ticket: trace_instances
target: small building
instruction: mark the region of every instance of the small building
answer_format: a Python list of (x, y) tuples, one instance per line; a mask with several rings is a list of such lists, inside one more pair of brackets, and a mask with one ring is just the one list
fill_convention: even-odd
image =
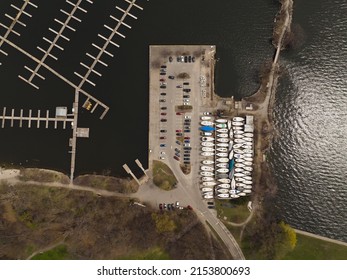
[(249, 103), (248, 103), (245, 108), (246, 110), (251, 111), (253, 110), (253, 104)]
[(244, 132), (249, 132), (253, 133), (254, 131), (254, 125), (252, 124), (253, 125), (245, 124), (244, 127)]
[(253, 125), (254, 123), (254, 116), (248, 115), (246, 115), (246, 125)]
[(67, 116), (67, 107), (56, 107), (56, 112), (55, 114), (56, 118), (66, 118)]

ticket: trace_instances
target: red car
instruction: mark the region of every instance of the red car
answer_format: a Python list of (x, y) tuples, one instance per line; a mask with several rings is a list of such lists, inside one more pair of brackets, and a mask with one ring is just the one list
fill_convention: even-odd
[(182, 130), (176, 130), (176, 132), (182, 132)]
[(165, 136), (161, 136), (160, 139), (166, 139), (166, 137)]
[(187, 209), (192, 210), (193, 208), (189, 205), (188, 204)]
[(182, 115), (184, 113), (178, 112), (177, 111), (176, 115)]
[(165, 79), (161, 78), (160, 81), (165, 82)]
[(190, 139), (190, 137), (184, 137), (184, 139)]
[(179, 161), (179, 158), (176, 156), (174, 156), (174, 159), (178, 161)]
[(159, 209), (162, 210), (163, 208), (163, 204), (161, 202), (159, 205)]
[(165, 113), (161, 113), (161, 115), (168, 115)]

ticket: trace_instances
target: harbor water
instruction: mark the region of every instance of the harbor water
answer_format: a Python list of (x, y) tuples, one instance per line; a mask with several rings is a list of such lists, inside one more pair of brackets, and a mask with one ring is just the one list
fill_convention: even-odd
[[(259, 68), (273, 56), (274, 51), (270, 43), (274, 18), (279, 6), (276, 0), (220, 0), (216, 1), (206, 0), (152, 0), (143, 2), (144, 11), (136, 13), (138, 20), (130, 20), (132, 30), (125, 30), (126, 39), (119, 40), (120, 48), (110, 48), (115, 58), (104, 58), (109, 67), (97, 69), (103, 77), (93, 77), (96, 87), (89, 86), (86, 90), (112, 108), (103, 121), (99, 120), (100, 112), (91, 113), (81, 110), (79, 127), (90, 127), (90, 139), (78, 139), (76, 164), (78, 175), (92, 172), (125, 176), (122, 164), (127, 163), (134, 173), (141, 174), (133, 161), (137, 158), (147, 167), (148, 135), (148, 46), (158, 44), (209, 44), (217, 46), (216, 91), (219, 95), (241, 97), (250, 95), (258, 89)], [(347, 27), (344, 15), (347, 11), (345, 1), (337, 0), (327, 4), (324, 0), (295, 0), (294, 22), (302, 28), (302, 41), (296, 49), (284, 53), (280, 59), (284, 69), (276, 99), (275, 114), (277, 136), (272, 146), (269, 157), (278, 185), (276, 208), (278, 215), (295, 227), (318, 234), (347, 241), (347, 218), (345, 210), (347, 189), (346, 157), (347, 138), (346, 133), (347, 115), (344, 106), (347, 100), (346, 85), (346, 41)], [(5, 44), (2, 49), (9, 53), (9, 57), (0, 56), (1, 107), (48, 110), (54, 110), (55, 106), (72, 106), (74, 90), (46, 71), (40, 72), (47, 80), (36, 80), (41, 89), (37, 91), (18, 79), (18, 75), (28, 74), (23, 65), (36, 66), (33, 62)], [(5, 129), (0, 130), (0, 161), (19, 165), (43, 167), (69, 172), (68, 140), (72, 130), (34, 128), (10, 128), (8, 124)], [(77, 32), (69, 34), (72, 41), (63, 43), (64, 51), (57, 51), (58, 61), (50, 60), (46, 63), (77, 84), (79, 79), (72, 73), (82, 71), (79, 63), (88, 61), (84, 53), (93, 51), (91, 44), (97, 40), (97, 34), (108, 34), (102, 24), (110, 24), (109, 15), (114, 13), (118, 1), (97, 1), (91, 6), (86, 5), (89, 14), (81, 15), (82, 23), (76, 25)], [(27, 28), (20, 27), (22, 37), (10, 36), (11, 40), (37, 57), (43, 56), (35, 47), (44, 44), (42, 36), (53, 38), (47, 27), (55, 27), (54, 18), (62, 18), (59, 8), (68, 9), (68, 4), (57, 1), (35, 1), (40, 7), (32, 12), (34, 18), (26, 20)], [(0, 22), (7, 22), (4, 14), (11, 12), (10, 4), (16, 2), (18, 7), (23, 2), (18, 0), (3, 0), (0, 4)]]

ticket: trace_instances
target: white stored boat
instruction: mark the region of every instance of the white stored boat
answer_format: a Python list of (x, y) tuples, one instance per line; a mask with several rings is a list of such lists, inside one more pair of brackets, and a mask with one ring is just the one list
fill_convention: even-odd
[(228, 149), (231, 151), (233, 148), (232, 149), (233, 145), (233, 141), (231, 140), (230, 140), (228, 145)]
[(217, 141), (218, 142), (226, 143), (230, 141), (229, 140), (228, 138), (218, 138)]
[(253, 160), (252, 156), (251, 158), (244, 157), (243, 160), (245, 161), (252, 162)]
[(230, 146), (226, 143), (217, 143), (216, 146), (221, 147), (227, 147)]
[(243, 154), (244, 152), (244, 150), (240, 149), (234, 149), (234, 152), (237, 154)]
[(244, 138), (242, 134), (238, 135), (234, 135), (234, 139), (243, 139)]
[(226, 168), (230, 165), (227, 163), (217, 163), (216, 166), (222, 168)]
[(237, 159), (243, 158), (243, 155), (242, 154), (238, 154), (234, 153), (234, 158)]
[(211, 188), (205, 187), (200, 190), (203, 192), (209, 192), (213, 191), (213, 188)]
[(253, 163), (248, 161), (244, 161), (243, 164), (246, 166), (252, 166), (253, 164)]
[(202, 181), (206, 182), (213, 181), (215, 180), (211, 177), (202, 177)]
[(220, 188), (224, 188), (229, 189), (230, 188), (230, 184), (224, 183), (223, 184), (219, 184), (218, 187)]
[(252, 133), (246, 132), (248, 133), (244, 133), (244, 136), (247, 137), (253, 138), (254, 136), (254, 134)]
[(202, 147), (202, 151), (207, 152), (213, 152), (214, 150), (214, 148), (208, 147)]
[(246, 185), (243, 183), (236, 183), (236, 187), (244, 187)]
[(234, 142), (237, 143), (243, 143), (246, 141), (243, 139), (235, 139)]
[(241, 197), (237, 194), (230, 194), (230, 198), (234, 199), (237, 198)]
[(201, 125), (206, 126), (212, 126), (214, 123), (211, 121), (203, 121), (202, 120)]
[(253, 140), (253, 138), (247, 137), (243, 137), (243, 140), (247, 142), (252, 142)]
[(240, 163), (244, 162), (244, 159), (242, 158), (237, 158), (236, 157), (235, 162)]
[(235, 149), (239, 149), (244, 145), (242, 144), (238, 143), (240, 144), (234, 144), (233, 147)]
[(206, 120), (204, 121), (211, 120), (211, 117), (207, 116), (201, 116), (201, 120)]
[(242, 130), (237, 130), (233, 133), (236, 135), (239, 135), (244, 134), (244, 131)]
[(229, 162), (229, 159), (227, 158), (217, 158), (216, 161), (219, 162), (224, 163), (222, 162), (227, 163)]
[(252, 144), (249, 142), (245, 142), (247, 143), (243, 143), (242, 148), (244, 149), (248, 149), (253, 150), (253, 146), (248, 144)]
[(242, 168), (246, 166), (242, 163), (235, 163), (235, 167), (239, 167)]
[[(245, 174), (247, 176), (242, 177), (246, 180), (252, 180), (252, 177)], [(243, 172), (243, 174), (244, 174), (244, 173)]]
[(246, 180), (242, 182), (247, 185), (251, 185), (254, 183), (250, 180)]
[(202, 137), (201, 140), (204, 141), (213, 141), (216, 140), (212, 137)]
[(206, 181), (202, 183), (203, 186), (210, 187), (217, 185), (217, 183), (212, 181)]
[(216, 156), (221, 157), (227, 157), (228, 155), (228, 153), (227, 153), (219, 152), (221, 153), (217, 153)]
[(228, 152), (228, 149), (224, 147), (219, 148), (215, 149), (220, 152)]
[(242, 173), (235, 173), (234, 176), (237, 177), (243, 177), (246, 176)]
[(241, 197), (242, 195), (242, 197), (246, 196), (246, 193), (242, 192), (241, 191), (238, 195)]
[(232, 159), (234, 154), (233, 150), (231, 150), (229, 154), (229, 160), (231, 160)]
[(228, 129), (224, 128), (220, 129), (215, 130), (220, 133), (227, 133), (228, 131)]
[(244, 122), (239, 122), (233, 121), (232, 124), (234, 126), (243, 126), (244, 124)]
[(202, 152), (201, 155), (204, 156), (209, 157), (207, 156), (212, 156), (215, 154), (212, 152)]
[(235, 189), (236, 185), (236, 183), (235, 179), (232, 179), (231, 186), (232, 189)]
[(253, 171), (253, 167), (247, 166), (246, 166), (243, 168), (247, 171)]
[(213, 196), (213, 192), (205, 192), (204, 195), (211, 196)]
[(202, 162), (203, 164), (210, 165), (214, 163), (214, 161), (210, 160), (203, 160)]
[(247, 153), (249, 154), (244, 154), (244, 158), (253, 158), (253, 154)]
[(235, 122), (243, 122), (244, 120), (244, 118), (242, 117), (234, 117), (233, 120)]
[(231, 120), (228, 120), (227, 125), (227, 126), (230, 131), (232, 124)]
[(216, 190), (218, 191), (216, 192), (221, 193), (229, 193), (229, 189), (221, 188)]
[(229, 133), (229, 137), (232, 138), (233, 138), (233, 130), (230, 130)]
[(243, 171), (243, 172), (246, 176), (250, 176), (253, 174), (249, 171)]
[(215, 169), (211, 166), (204, 165), (200, 167), (201, 170), (206, 171), (212, 171)]
[(236, 180), (234, 181), (239, 182), (244, 182), (245, 179), (242, 177), (238, 177), (234, 179)]
[(214, 176), (214, 173), (209, 171), (204, 171), (200, 172), (200, 175), (203, 176), (210, 177)]
[(213, 199), (213, 195), (204, 195), (204, 199)]
[(210, 132), (203, 132), (203, 135), (206, 136), (211, 136), (214, 134)]
[(245, 184), (244, 189), (252, 189), (252, 185), (246, 185)]
[(229, 194), (218, 194), (217, 197), (219, 199), (229, 199), (230, 198)]
[(226, 124), (222, 124), (220, 123), (216, 125), (216, 127), (221, 128), (227, 128), (227, 125)]
[(235, 132), (237, 130), (242, 130), (244, 129), (240, 126), (233, 126), (233, 131)]
[(243, 192), (247, 194), (251, 193), (252, 191), (248, 189), (245, 189)]
[(228, 120), (226, 119), (216, 119), (216, 122), (220, 123), (224, 123), (222, 124), (227, 123)]
[(221, 134), (217, 134), (217, 137), (223, 138), (227, 138), (228, 136), (228, 134), (227, 133), (223, 133)]
[(218, 179), (217, 181), (225, 184), (229, 184), (231, 181), (231, 180), (227, 178), (222, 178), (224, 179)]
[(235, 168), (235, 172), (237, 173), (244, 172), (244, 169), (242, 168)]
[(210, 142), (202, 142), (201, 145), (206, 147), (210, 147), (214, 146), (214, 143)]
[(215, 170), (219, 173), (228, 173), (229, 171), (229, 169), (225, 168), (222, 168)]
[(251, 149), (244, 149), (244, 153), (251, 153), (252, 155), (253, 151), (252, 149)]

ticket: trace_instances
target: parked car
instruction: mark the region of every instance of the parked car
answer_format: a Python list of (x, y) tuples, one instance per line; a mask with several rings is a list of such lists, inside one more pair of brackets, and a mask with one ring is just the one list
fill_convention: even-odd
[(208, 205), (214, 205), (214, 202), (208, 201), (210, 202), (207, 202)]
[(175, 148), (176, 153), (177, 152), (179, 152), (181, 151), (177, 148)]
[(160, 93), (161, 96), (166, 96), (166, 93)]
[(176, 136), (182, 136), (182, 133), (176, 133)]
[(193, 208), (189, 205), (188, 204), (187, 209), (192, 210)]
[(172, 75), (168, 76), (169, 79), (174, 79), (176, 78)]
[(160, 139), (166, 139), (166, 137), (165, 136), (161, 136)]
[(176, 132), (182, 132), (182, 130), (176, 130)]
[(165, 79), (163, 78), (160, 79), (161, 82), (165, 82)]
[(179, 158), (176, 156), (173, 157), (173, 158), (178, 161), (179, 161)]
[(212, 115), (212, 113), (210, 112), (203, 112), (203, 115)]
[(184, 89), (182, 90), (187, 93), (191, 92), (191, 89), (186, 88)]
[(167, 68), (167, 66), (165, 65), (161, 65), (161, 68)]
[(190, 98), (190, 95), (183, 95), (183, 98)]
[(184, 140), (185, 143), (190, 143), (190, 140)]
[(216, 207), (212, 205), (208, 205), (209, 210), (210, 209), (214, 209)]
[(160, 130), (161, 133), (166, 133), (168, 131), (166, 130)]
[(167, 113), (161, 113), (161, 115), (167, 115)]
[(181, 145), (181, 142), (177, 140), (176, 139), (176, 144)]
[(176, 88), (182, 88), (182, 85), (177, 85)]
[(162, 210), (163, 208), (163, 204), (161, 202), (159, 205), (159, 209)]
[(190, 102), (190, 99), (183, 99), (184, 102)]
[(172, 56), (169, 57), (169, 62), (172, 62), (173, 60)]
[(165, 85), (161, 85), (160, 88), (162, 89), (166, 89), (166, 86)]
[(184, 139), (190, 139), (190, 137), (184, 137)]
[(185, 117), (183, 118), (187, 119), (191, 119), (191, 116), (189, 115), (185, 115)]
[(167, 119), (161, 119), (161, 122), (167, 122)]
[(184, 130), (185, 133), (190, 133), (190, 130)]
[(160, 147), (166, 147), (166, 144), (160, 144)]
[(168, 108), (166, 107), (161, 107), (161, 110), (166, 110)]
[(165, 72), (161, 72), (160, 75), (166, 75), (166, 73)]
[(159, 102), (166, 102), (166, 100), (164, 99), (160, 99)]

